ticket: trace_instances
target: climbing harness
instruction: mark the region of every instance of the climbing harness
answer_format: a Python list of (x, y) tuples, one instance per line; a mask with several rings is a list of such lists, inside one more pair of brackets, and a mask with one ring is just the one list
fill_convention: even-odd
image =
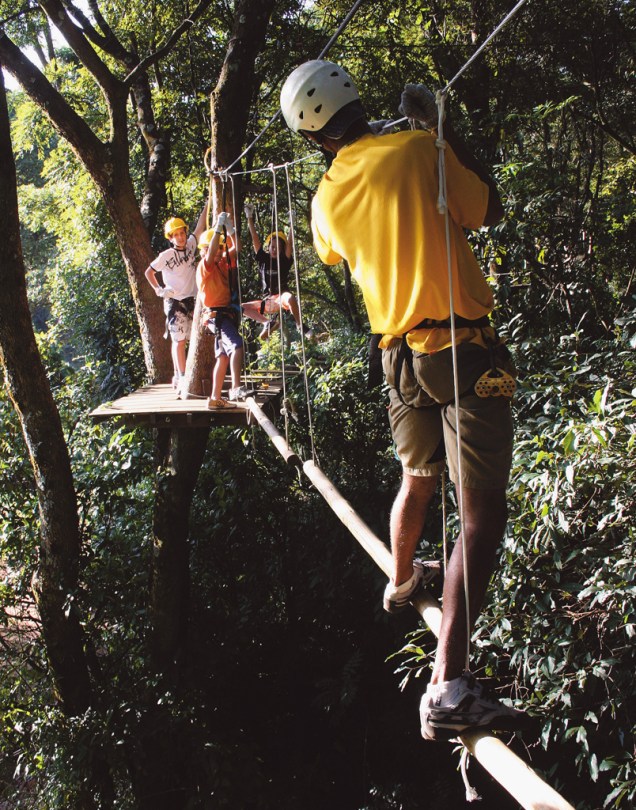
[[(410, 408), (427, 407), (410, 404), (406, 402), (403, 396), (401, 388), (401, 376), (405, 361), (413, 377), (414, 376), (413, 359), (413, 351), (408, 343), (407, 336), (412, 331), (425, 328), (429, 329), (436, 328), (450, 328), (451, 324), (450, 318), (443, 320), (427, 319), (422, 320), (402, 336), (394, 373), (394, 386), (400, 400), (404, 405)], [(490, 322), (488, 316), (484, 316), (478, 319), (472, 320), (455, 315), (455, 323), (456, 327), (461, 328), (465, 327), (482, 328), (490, 326)]]

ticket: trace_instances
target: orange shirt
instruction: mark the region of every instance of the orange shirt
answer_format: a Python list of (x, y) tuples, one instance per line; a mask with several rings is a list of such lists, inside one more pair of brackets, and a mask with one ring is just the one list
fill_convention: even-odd
[(231, 261), (229, 264), (224, 254), (220, 259), (212, 261), (211, 267), (206, 266), (204, 258), (200, 260), (196, 272), (196, 280), (200, 298), (204, 306), (211, 308), (231, 306), (230, 270), (235, 268)]

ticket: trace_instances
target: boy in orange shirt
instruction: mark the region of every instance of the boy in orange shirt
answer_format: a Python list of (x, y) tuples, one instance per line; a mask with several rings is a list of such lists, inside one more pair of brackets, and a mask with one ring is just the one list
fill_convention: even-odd
[[(232, 407), (231, 402), (242, 400), (253, 391), (241, 384), (244, 353), (242, 340), (238, 331), (238, 311), (232, 305), (232, 291), (237, 270), (236, 261), (237, 244), (233, 238), (235, 231), (230, 215), (223, 211), (219, 216), (214, 228), (204, 231), (198, 244), (201, 258), (196, 269), (196, 281), (201, 301), (207, 311), (207, 326), (215, 336), (215, 364), (212, 376), (212, 390), (208, 402), (208, 409), (220, 409)], [(232, 383), (228, 401), (221, 396), (223, 383), (229, 366)]]

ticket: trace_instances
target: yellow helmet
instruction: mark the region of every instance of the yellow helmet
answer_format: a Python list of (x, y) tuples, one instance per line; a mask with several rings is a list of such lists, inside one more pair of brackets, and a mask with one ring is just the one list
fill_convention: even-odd
[(275, 237), (280, 238), (286, 245), (286, 237), (283, 231), (277, 231), (269, 234), (266, 238), (264, 244), (264, 248), (266, 251), (269, 247), (271, 240)]
[(188, 230), (188, 226), (181, 218), (173, 217), (166, 221), (164, 228), (164, 234), (166, 239), (170, 239), (173, 233), (181, 228), (185, 228), (187, 234)]
[[(200, 250), (208, 247), (212, 240), (216, 232), (213, 227), (212, 229), (205, 230), (201, 235), (199, 239), (198, 245), (198, 249)], [(219, 234), (219, 246), (225, 245), (225, 238), (223, 234)]]

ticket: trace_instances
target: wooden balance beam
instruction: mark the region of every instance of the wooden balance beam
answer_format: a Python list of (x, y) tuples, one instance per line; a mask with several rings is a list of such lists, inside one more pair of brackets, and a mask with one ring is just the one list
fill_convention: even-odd
[[(475, 758), (525, 810), (576, 810), (499, 739), (486, 731), (476, 730), (466, 732), (459, 737), (460, 741)], [(394, 574), (391, 551), (384, 542), (377, 537), (333, 484), (314, 462), (309, 460), (302, 463), (298, 456), (288, 447), (286, 440), (252, 397), (248, 397), (246, 405), (287, 463), (302, 469), (340, 520), (388, 578)], [(439, 604), (425, 589), (412, 603), (415, 608), (435, 635), (439, 636), (442, 614)]]

